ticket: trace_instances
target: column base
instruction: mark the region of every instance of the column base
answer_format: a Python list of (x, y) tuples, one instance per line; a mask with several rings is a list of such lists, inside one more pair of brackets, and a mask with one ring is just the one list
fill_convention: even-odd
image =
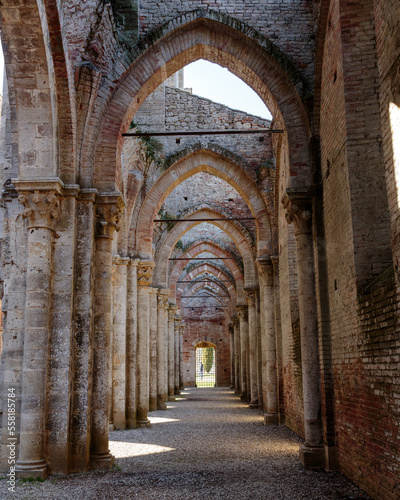
[(275, 414), (269, 413), (264, 413), (264, 425), (277, 425), (279, 422), (278, 414), (276, 412)]
[(168, 401), (172, 402), (175, 401), (176, 401), (176, 400), (175, 396), (168, 396)]
[(234, 390), (234, 386), (232, 384), (230, 387), (231, 390)]
[(152, 397), (152, 398), (149, 399), (149, 411), (153, 411), (157, 410), (157, 399)]
[(19, 478), (37, 478), (37, 477), (45, 479), (48, 474), (48, 465), (46, 460), (40, 460), (36, 461), (16, 461), (16, 476)]
[(128, 419), (126, 423), (126, 429), (135, 429), (136, 427), (136, 419)]
[(109, 451), (105, 452), (99, 453), (95, 453), (91, 454), (89, 459), (90, 463), (90, 468), (93, 469), (109, 469), (114, 465), (115, 461), (115, 456), (111, 455)]
[(299, 457), (302, 464), (305, 468), (324, 468), (325, 464), (325, 451), (323, 445), (319, 445), (311, 446), (305, 443), (300, 446), (299, 453)]
[(279, 413), (278, 415), (279, 425), (285, 425), (285, 414), (283, 413)]
[(258, 409), (259, 407), (259, 405), (258, 400), (254, 400), (256, 401), (251, 401), (249, 404), (249, 408), (254, 409)]
[(163, 395), (158, 397), (157, 400), (157, 410), (167, 410), (167, 407), (165, 403), (165, 396), (163, 393)]
[(109, 432), (111, 432), (115, 430), (114, 424), (113, 423), (109, 423)]
[(146, 419), (138, 420), (136, 424), (137, 428), (147, 428), (151, 427), (151, 424), (148, 418), (144, 418)]

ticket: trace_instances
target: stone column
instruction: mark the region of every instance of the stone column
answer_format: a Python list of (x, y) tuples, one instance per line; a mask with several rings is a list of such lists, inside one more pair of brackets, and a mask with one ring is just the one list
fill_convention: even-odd
[(181, 316), (175, 316), (174, 331), (174, 352), (175, 356), (174, 371), (174, 394), (179, 396), (180, 392), (179, 384), (180, 364), (180, 342), (179, 338), (180, 332), (180, 328), (182, 320)]
[(287, 211), (286, 216), (288, 223), (294, 222), (296, 230), (295, 232), (297, 261), (301, 344), (302, 371), (304, 410), (305, 442), (300, 448), (300, 459), (305, 467), (318, 467), (324, 465), (324, 453), (322, 441), (321, 410), (320, 369), (319, 362), (316, 294), (315, 281), (312, 230), (312, 209), (309, 194), (303, 191), (287, 190), (282, 202)]
[(234, 331), (235, 353), (235, 372), (234, 376), (235, 384), (235, 393), (240, 395), (241, 382), (240, 377), (240, 364), (241, 360), (240, 345), (240, 337), (239, 322), (236, 317), (232, 319)]
[(15, 467), (19, 477), (46, 477), (48, 468), (45, 456), (45, 420), (46, 398), (47, 364), (49, 351), (51, 297), (52, 251), (55, 224), (60, 214), (60, 200), (61, 186), (55, 182), (44, 186), (34, 191), (17, 187), (19, 194), (18, 200), (25, 208), (22, 217), (28, 219), (28, 238), (26, 284), (25, 323), (23, 359), (23, 370), (19, 457)]
[(262, 318), (263, 322), (262, 354), (263, 364), (263, 384), (266, 390), (266, 400), (264, 403), (264, 424), (278, 424), (278, 394), (277, 383), (276, 360), (275, 320), (274, 309), (274, 272), (271, 259), (267, 258), (261, 258), (257, 260), (259, 274), (261, 305), (263, 312)]
[(228, 326), (230, 335), (230, 356), (231, 374), (231, 378), (230, 389), (234, 389), (235, 383), (234, 384), (235, 366), (235, 352), (234, 333), (233, 324), (231, 321)]
[(250, 402), (249, 404), (250, 408), (258, 408), (258, 370), (257, 347), (257, 327), (256, 320), (257, 322), (256, 313), (256, 290), (245, 290), (245, 294), (248, 306), (248, 330), (249, 344), (250, 368), (249, 372), (250, 388)]
[(166, 383), (166, 346), (165, 342), (167, 321), (168, 319), (168, 297), (171, 290), (165, 289), (159, 289), (158, 294), (157, 331), (157, 409), (162, 410), (166, 410), (167, 408), (165, 403), (167, 398)]
[(158, 323), (157, 300), (157, 296), (158, 288), (149, 288), (150, 299), (149, 303), (150, 319), (150, 349), (149, 384), (149, 411), (153, 411), (157, 410), (157, 329)]
[(284, 407), (283, 386), (282, 345), (281, 316), (280, 303), (279, 263), (279, 256), (270, 256), (273, 267), (274, 277), (274, 323), (276, 347), (276, 364), (277, 382), (278, 414), (278, 418), (279, 424), (285, 424), (285, 418)]
[(113, 315), (114, 333), (113, 337), (112, 374), (112, 421), (115, 429), (126, 429), (126, 348), (127, 344), (126, 331), (127, 307), (127, 269), (130, 259), (128, 258), (122, 258), (118, 256), (113, 258), (114, 267), (115, 267), (113, 304)]
[(168, 315), (168, 330), (169, 334), (168, 343), (168, 401), (175, 401), (175, 377), (174, 373), (175, 369), (175, 315), (178, 308), (176, 305), (170, 305)]
[(179, 382), (180, 390), (184, 390), (184, 386), (183, 367), (183, 340), (185, 325), (184, 321), (182, 319), (179, 332)]
[(131, 259), (127, 271), (127, 327), (126, 358), (126, 428), (131, 429), (136, 428), (137, 408), (137, 318), (137, 307), (138, 303), (137, 290), (137, 277), (138, 259)]
[(149, 370), (150, 352), (149, 348), (150, 332), (150, 297), (149, 288), (151, 281), (152, 272), (154, 268), (154, 263), (149, 261), (140, 261), (138, 264), (138, 310), (137, 353), (137, 419), (136, 423), (137, 427), (150, 427), (150, 421), (148, 420), (149, 402)]
[(102, 194), (97, 196), (96, 205), (95, 251), (94, 308), (94, 332), (93, 355), (93, 380), (91, 410), (91, 436), (90, 467), (95, 468), (110, 468), (114, 462), (114, 458), (110, 453), (108, 448), (109, 426), (109, 412), (111, 397), (109, 384), (111, 365), (111, 357), (110, 350), (112, 330), (112, 243), (114, 231), (118, 229), (119, 214), (122, 208), (122, 201), (119, 195), (109, 194)]
[(248, 401), (247, 381), (248, 377), (247, 366), (248, 340), (248, 313), (246, 305), (241, 305), (236, 307), (239, 320), (240, 338), (241, 364), (240, 362), (240, 382), (241, 392), (240, 396), (243, 401)]

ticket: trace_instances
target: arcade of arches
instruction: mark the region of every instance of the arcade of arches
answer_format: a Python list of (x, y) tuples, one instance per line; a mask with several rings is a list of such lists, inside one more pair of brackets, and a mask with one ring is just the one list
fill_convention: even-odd
[[(17, 473), (21, 476), (42, 476), (111, 467), (114, 459), (109, 451), (109, 430), (148, 427), (148, 412), (162, 408), (185, 387), (196, 385), (196, 345), (215, 345), (216, 385), (230, 386), (246, 405), (263, 412), (265, 425), (286, 425), (304, 440), (298, 455), (304, 466), (339, 470), (374, 498), (393, 500), (400, 497), (400, 274), (400, 7), (398, 2), (381, 0), (249, 1), (230, 0), (202, 1), (38, 0), (2, 1), (0, 9), (5, 71), (1, 125), (1, 283), (3, 324), (1, 368), (2, 414), (1, 426), (2, 470), (7, 471), (7, 389), (15, 391)], [(182, 68), (200, 58), (221, 65), (243, 80), (258, 94), (273, 115), (270, 121), (193, 95), (182, 83)], [(270, 128), (283, 133), (191, 136), (124, 137), (125, 132)]]

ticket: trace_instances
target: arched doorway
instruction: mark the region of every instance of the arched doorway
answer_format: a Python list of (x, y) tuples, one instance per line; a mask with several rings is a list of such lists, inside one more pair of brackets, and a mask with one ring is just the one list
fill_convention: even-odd
[(213, 343), (206, 341), (198, 343), (195, 347), (195, 361), (196, 365), (195, 369), (196, 379), (195, 386), (201, 388), (216, 387), (217, 383), (216, 370), (217, 370), (216, 361), (216, 347)]

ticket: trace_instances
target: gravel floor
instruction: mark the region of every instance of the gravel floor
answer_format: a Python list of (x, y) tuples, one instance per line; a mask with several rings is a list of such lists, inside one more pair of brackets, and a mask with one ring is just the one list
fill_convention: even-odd
[(236, 397), (231, 390), (223, 388), (201, 389), (186, 389), (177, 402), (169, 403), (167, 411), (151, 412), (152, 428), (146, 429), (111, 432), (110, 437), (110, 450), (116, 457), (116, 470), (105, 472), (93, 472), (67, 476), (52, 476), (44, 482), (18, 484), (15, 494), (8, 494), (5, 480), (0, 481), (0, 498), (35, 499), (150, 499), (192, 500), (227, 499), (249, 500), (253, 499), (272, 500), (297, 499), (318, 500), (356, 499), (366, 500), (370, 498), (337, 472), (305, 471), (298, 461), (299, 438), (287, 428), (278, 426), (263, 427), (261, 413), (257, 410), (251, 410)]

